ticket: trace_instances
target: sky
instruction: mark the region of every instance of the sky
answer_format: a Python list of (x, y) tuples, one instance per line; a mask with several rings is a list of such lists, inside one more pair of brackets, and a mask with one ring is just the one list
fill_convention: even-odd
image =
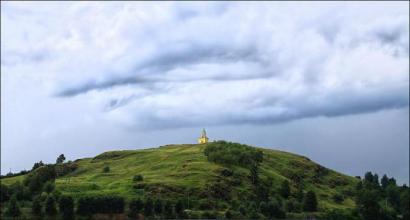
[(349, 175), (362, 175), (368, 170), (395, 177), (399, 183), (409, 183), (409, 2), (168, 2), (1, 2), (1, 173), (30, 169), (34, 163), (41, 160), (50, 164), (63, 152), (68, 160), (94, 156), (108, 150), (141, 149), (168, 144), (195, 143), (202, 128), (206, 129), (211, 140), (226, 140), (301, 154), (327, 167)]

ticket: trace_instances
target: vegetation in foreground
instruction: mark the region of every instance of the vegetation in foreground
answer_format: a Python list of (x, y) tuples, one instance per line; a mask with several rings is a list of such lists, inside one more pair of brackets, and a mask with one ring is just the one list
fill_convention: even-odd
[(252, 147), (240, 144), (220, 141), (202, 145), (173, 145), (144, 150), (107, 152), (92, 158), (66, 162), (63, 154), (59, 156), (55, 164), (36, 163), (31, 171), (23, 171), (18, 174), (10, 174), (1, 178), (1, 218), (14, 218), (41, 219), (46, 217), (53, 219), (83, 219), (92, 218), (97, 219), (114, 217), (119, 219), (158, 218), (225, 218), (229, 219), (248, 218), (257, 219), (270, 218), (304, 218), (313, 216), (324, 219), (362, 219), (366, 220), (399, 219), (409, 219), (409, 190), (407, 186), (397, 186), (395, 180), (384, 175), (380, 180), (377, 174), (366, 173), (363, 179), (351, 177), (333, 171), (314, 163), (307, 158), (284, 152)]

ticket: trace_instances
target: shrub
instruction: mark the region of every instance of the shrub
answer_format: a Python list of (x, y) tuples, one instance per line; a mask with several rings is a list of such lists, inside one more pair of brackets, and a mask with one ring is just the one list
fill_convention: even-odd
[(179, 217), (182, 216), (184, 208), (184, 206), (182, 200), (178, 200), (175, 206), (175, 212)]
[(154, 203), (154, 208), (155, 214), (159, 215), (160, 214), (163, 212), (163, 204), (161, 200), (160, 199), (156, 199)]
[(72, 197), (71, 196), (63, 195), (62, 195), (59, 200), (59, 209), (61, 214), (64, 219), (72, 219), (74, 215), (74, 201)]
[(10, 199), (10, 200), (7, 207), (6, 208), (5, 214), (8, 216), (16, 217), (21, 215), (20, 207), (19, 206), (16, 195), (13, 195)]
[(105, 196), (93, 197), (89, 196), (87, 197), (83, 197), (78, 200), (77, 214), (82, 215), (88, 215), (98, 213), (110, 213), (108, 214), (117, 213), (123, 213), (125, 204), (124, 198), (117, 196)]
[(281, 193), (282, 197), (287, 198), (290, 196), (290, 190), (289, 181), (286, 180), (282, 182), (280, 190), (280, 195)]
[(344, 200), (343, 195), (339, 194), (335, 194), (335, 196), (334, 194), (332, 198), (333, 200), (333, 201), (339, 204), (343, 202)]
[(3, 203), (9, 200), (10, 198), (10, 190), (8, 186), (3, 184), (0, 184), (0, 203)]
[(40, 196), (36, 196), (33, 198), (32, 209), (32, 214), (39, 216), (42, 214), (42, 201)]
[(105, 166), (103, 169), (103, 172), (106, 173), (110, 172), (110, 167), (109, 166)]
[(166, 201), (164, 207), (164, 212), (165, 216), (163, 217), (168, 218), (172, 218), (174, 213), (174, 207), (171, 201)]
[(136, 217), (140, 212), (141, 214), (142, 209), (144, 208), (144, 204), (142, 200), (140, 199), (136, 199), (132, 200), (129, 204), (129, 213), (130, 217)]
[(151, 216), (153, 213), (153, 202), (151, 198), (149, 198), (145, 201), (144, 208), (144, 212), (145, 216)]
[(222, 141), (213, 142), (208, 144), (203, 152), (209, 161), (222, 164), (232, 165), (236, 165), (249, 168), (253, 165), (259, 164), (263, 159), (263, 152), (249, 146), (240, 144)]
[(138, 175), (134, 175), (133, 180), (135, 182), (143, 181), (143, 176), (139, 174)]
[(315, 193), (312, 191), (308, 191), (304, 200), (303, 206), (303, 210), (306, 211), (312, 212), (317, 211), (317, 201)]
[(54, 216), (57, 212), (56, 205), (54, 197), (50, 195), (50, 196), (47, 197), (45, 204), (45, 212), (47, 215)]
[(43, 191), (47, 193), (51, 193), (55, 188), (55, 186), (54, 182), (50, 181), (49, 181), (45, 183), (43, 187)]

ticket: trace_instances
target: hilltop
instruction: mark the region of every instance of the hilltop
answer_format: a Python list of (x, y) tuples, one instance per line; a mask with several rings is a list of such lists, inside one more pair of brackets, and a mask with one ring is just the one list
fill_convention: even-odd
[[(55, 181), (57, 192), (77, 198), (86, 196), (109, 195), (123, 196), (127, 202), (136, 197), (145, 198), (158, 198), (167, 200), (185, 199), (189, 209), (198, 211), (211, 210), (224, 211), (230, 206), (255, 200), (260, 191), (255, 191), (255, 185), (250, 177), (251, 173), (245, 164), (235, 164), (212, 162), (205, 154), (205, 149), (214, 142), (208, 144), (194, 144), (168, 145), (150, 149), (113, 151), (106, 152), (91, 158), (78, 159), (70, 164), (76, 169), (63, 176), (57, 177)], [(276, 150), (252, 147), (241, 145), (251, 150), (255, 150), (263, 154), (263, 158), (258, 166), (258, 184), (265, 187), (263, 190), (267, 197), (275, 197), (281, 204), (290, 200), (295, 210), (300, 209), (301, 204), (297, 201), (298, 193), (315, 192), (318, 202), (318, 211), (324, 211), (330, 209), (348, 209), (356, 207), (353, 200), (354, 188), (359, 180), (324, 167), (303, 156)], [(286, 180), (290, 187), (290, 196), (286, 201), (280, 193), (281, 187)], [(7, 185), (24, 179), (26, 175), (2, 179), (1, 183)], [(135, 176), (141, 176), (143, 180), (136, 180)], [(220, 142), (223, 150), (226, 142)], [(236, 149), (234, 144), (232, 149)]]

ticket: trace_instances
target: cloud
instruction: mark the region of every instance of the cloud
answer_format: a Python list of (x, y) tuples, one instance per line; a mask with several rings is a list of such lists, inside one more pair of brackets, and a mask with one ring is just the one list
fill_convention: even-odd
[[(26, 46), (12, 43), (2, 50), (2, 65), (12, 66), (30, 62), (34, 67), (38, 62), (51, 67), (46, 75), (53, 85), (51, 95), (58, 99), (84, 96), (95, 100), (107, 119), (121, 124), (128, 128), (164, 128), (224, 124), (269, 124), (304, 118), (322, 116), (331, 117), (405, 107), (409, 105), (409, 30), (408, 7), (403, 7), (402, 3), (378, 3), (370, 5), (363, 4), (325, 3), (318, 4), (225, 2), (221, 3), (188, 3), (168, 2), (163, 4), (145, 3), (104, 4), (100, 3), (75, 3), (67, 5), (65, 12), (53, 22), (45, 20), (42, 15), (30, 13), (40, 24), (35, 23), (28, 29), (24, 26), (14, 31), (22, 40), (26, 31), (35, 30)], [(6, 12), (16, 6), (5, 8), (6, 27), (11, 22), (23, 22), (24, 18)], [(6, 34), (5, 42), (12, 41)], [(62, 9), (53, 4), (54, 10)]]

